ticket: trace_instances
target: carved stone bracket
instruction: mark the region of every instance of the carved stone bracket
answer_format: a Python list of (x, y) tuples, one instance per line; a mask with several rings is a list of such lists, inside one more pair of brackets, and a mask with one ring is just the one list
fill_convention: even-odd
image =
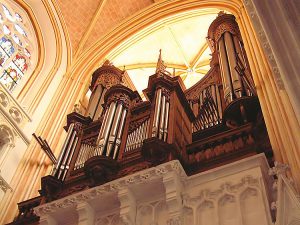
[(274, 167), (270, 168), (269, 173), (269, 175), (284, 175), (289, 168), (290, 167), (286, 164), (285, 164), (275, 161), (274, 163)]

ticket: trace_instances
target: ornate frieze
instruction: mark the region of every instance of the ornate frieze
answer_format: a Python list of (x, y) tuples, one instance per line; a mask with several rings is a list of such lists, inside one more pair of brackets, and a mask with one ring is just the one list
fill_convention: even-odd
[(78, 204), (86, 201), (91, 200), (106, 194), (113, 193), (122, 189), (127, 188), (127, 186), (135, 184), (139, 184), (151, 181), (151, 180), (158, 179), (165, 175), (165, 174), (173, 172), (184, 178), (187, 177), (179, 161), (175, 160), (176, 161), (171, 161), (167, 163), (139, 172), (111, 182), (107, 183), (103, 185), (88, 189), (76, 194), (70, 195), (62, 199), (57, 200), (37, 207), (34, 210), (37, 215), (42, 217), (52, 212), (54, 212), (62, 208), (67, 208), (73, 206), (75, 207)]

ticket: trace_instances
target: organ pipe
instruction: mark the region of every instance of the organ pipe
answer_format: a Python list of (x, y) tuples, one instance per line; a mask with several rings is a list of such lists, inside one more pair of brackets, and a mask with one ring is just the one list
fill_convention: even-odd
[(118, 104), (114, 118), (114, 120), (111, 128), (109, 137), (108, 141), (108, 145), (106, 153), (106, 156), (109, 156), (111, 152), (115, 139), (117, 131), (118, 126), (119, 124), (122, 111), (123, 107), (122, 104)]
[(161, 104), (161, 100), (162, 90), (160, 87), (156, 93), (156, 94), (155, 111), (154, 116), (152, 132), (152, 137), (156, 137), (157, 135), (158, 126), (159, 120), (159, 116)]
[(58, 161), (56, 165), (56, 169), (54, 171), (53, 169), (53, 174), (51, 175), (55, 175), (56, 174), (59, 169), (60, 171), (61, 163), (62, 162), (64, 155), (65, 157), (65, 149), (67, 146), (69, 142), (69, 140), (74, 128), (74, 123), (71, 123), (68, 129), (67, 136), (65, 140), (62, 148), (61, 153), (59, 157)]
[(62, 176), (62, 180), (64, 180), (67, 174), (67, 172), (69, 169), (72, 157), (73, 157), (77, 144), (78, 140), (78, 138), (76, 135), (75, 140), (73, 144), (72, 148), (70, 152), (70, 156), (68, 158), (67, 163), (65, 167), (65, 169)]
[(58, 178), (62, 178), (63, 170), (65, 170), (66, 163), (68, 158), (70, 154), (71, 149), (73, 145), (76, 135), (76, 131), (73, 131), (72, 134), (70, 141), (66, 149), (66, 153), (62, 161), (60, 168), (61, 168), (58, 173)]
[(92, 94), (90, 100), (88, 108), (88, 114), (94, 121), (95, 117), (95, 114), (99, 107), (101, 108), (101, 104), (100, 107), (99, 104), (101, 97), (102, 96), (104, 87), (102, 85), (98, 85), (96, 89)]
[(235, 69), (236, 65), (237, 65), (236, 58), (236, 54), (237, 54), (234, 46), (232, 34), (228, 32), (225, 32), (224, 35), (225, 47), (226, 45), (227, 58), (228, 64), (230, 68), (231, 78), (232, 83), (234, 92), (235, 92), (234, 96), (237, 97), (241, 97), (242, 95), (242, 87), (240, 77), (237, 73)]
[(222, 79), (224, 88), (224, 96), (226, 100), (228, 103), (232, 101), (233, 99), (232, 87), (231, 78), (230, 68), (228, 64), (226, 49), (224, 41), (224, 37), (222, 36), (219, 41), (219, 58), (220, 62)]
[(107, 118), (109, 110), (109, 109), (110, 108), (106, 109), (104, 117), (102, 123), (99, 134), (98, 139), (101, 140), (99, 139), (103, 137), (103, 133), (107, 122)]
[(166, 102), (166, 98), (163, 94), (162, 98), (161, 113), (160, 117), (159, 132), (159, 139), (162, 139), (163, 138), (164, 124), (165, 114), (164, 116), (165, 112)]
[(121, 140), (123, 129), (124, 126), (127, 113), (127, 110), (124, 108), (123, 110), (121, 119), (117, 135), (116, 140), (116, 142), (113, 155), (113, 158), (114, 160), (117, 156), (117, 152), (118, 154), (119, 147), (121, 143)]
[(168, 101), (166, 103), (166, 111), (164, 121), (164, 126), (163, 139), (166, 143), (167, 140), (168, 127), (169, 113), (169, 109), (170, 105)]
[(94, 120), (96, 120), (100, 117), (103, 110), (102, 104), (104, 103), (104, 96), (107, 89), (103, 87), (103, 88), (100, 98), (99, 96), (99, 100), (96, 111), (95, 110)]
[(116, 107), (116, 103), (114, 102), (112, 102), (109, 107), (109, 113), (108, 111), (107, 121), (104, 126), (103, 135), (99, 141), (100, 152), (100, 156), (101, 154), (102, 156), (105, 149), (106, 144), (108, 140), (109, 131), (112, 123)]

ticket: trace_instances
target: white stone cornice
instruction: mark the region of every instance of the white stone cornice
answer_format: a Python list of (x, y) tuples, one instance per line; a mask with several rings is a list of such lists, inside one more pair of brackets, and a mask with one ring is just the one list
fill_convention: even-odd
[(90, 200), (97, 198), (103, 195), (119, 191), (121, 189), (127, 188), (131, 185), (136, 184), (146, 183), (152, 180), (163, 178), (167, 174), (173, 172), (179, 176), (184, 179), (187, 177), (183, 168), (178, 160), (174, 160), (160, 165), (159, 166), (150, 168), (136, 173), (107, 183), (72, 195), (66, 197), (34, 208), (34, 212), (39, 216), (45, 216), (45, 215), (63, 208), (67, 208), (72, 206), (76, 206), (81, 203)]

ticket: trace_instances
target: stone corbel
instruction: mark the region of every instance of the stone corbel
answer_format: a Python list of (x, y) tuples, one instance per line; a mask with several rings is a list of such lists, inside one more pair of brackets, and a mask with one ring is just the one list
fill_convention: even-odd
[(41, 217), (40, 216), (39, 225), (58, 225), (58, 223), (52, 216), (48, 215), (45, 215)]
[(277, 176), (281, 175), (285, 175), (286, 171), (290, 168), (289, 167), (287, 164), (283, 164), (279, 162), (275, 161), (274, 163), (274, 167), (270, 168), (269, 171), (269, 175), (277, 175)]
[(129, 188), (123, 188), (125, 189), (120, 189), (118, 193), (118, 197), (120, 202), (120, 217), (124, 225), (133, 225), (135, 220), (136, 214), (136, 201), (135, 197), (132, 192)]
[(178, 225), (182, 224), (183, 203), (182, 196), (183, 184), (181, 180), (179, 175), (173, 171), (168, 173), (164, 174), (163, 178), (163, 182), (166, 192), (165, 197), (166, 195), (166, 202), (168, 209), (170, 217), (167, 224), (170, 225)]
[(79, 202), (81, 203), (77, 204), (76, 208), (78, 216), (78, 224), (83, 225), (93, 225), (95, 221), (95, 211), (94, 209), (89, 203), (85, 202)]

